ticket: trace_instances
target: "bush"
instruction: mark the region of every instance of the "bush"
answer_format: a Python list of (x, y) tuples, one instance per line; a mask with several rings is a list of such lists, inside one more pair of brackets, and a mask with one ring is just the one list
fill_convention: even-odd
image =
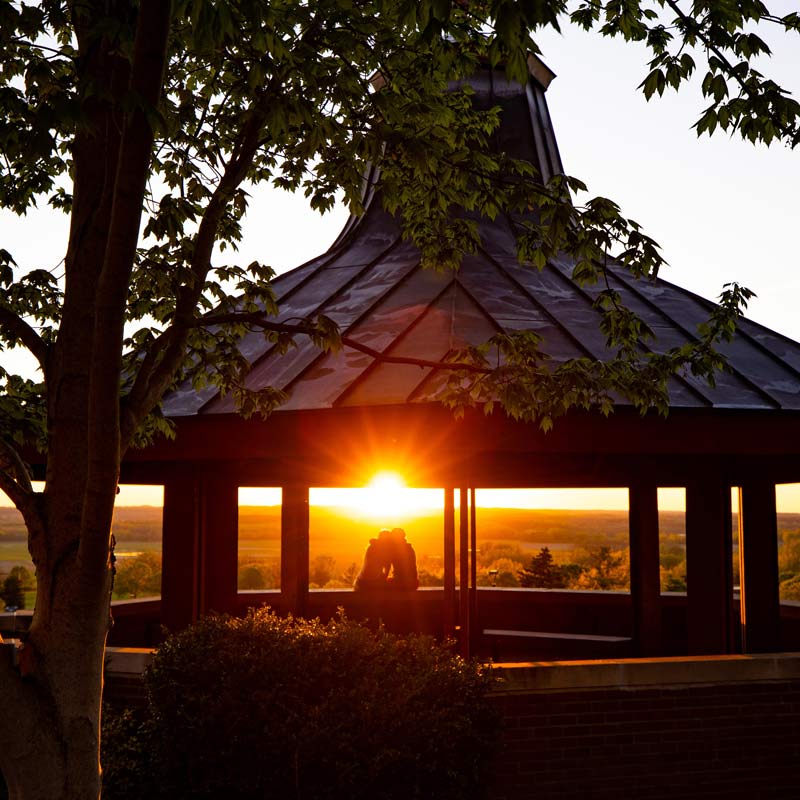
[(497, 722), (487, 697), (491, 675), (476, 664), (463, 661), (426, 636), (397, 637), (382, 631), (375, 633), (345, 619), (322, 622), (280, 618), (268, 610), (258, 610), (241, 619), (212, 616), (164, 643), (144, 677), (149, 710), (138, 720), (130, 715), (108, 719), (104, 736), (104, 800), (147, 798), (299, 798), (312, 799), (480, 798)]

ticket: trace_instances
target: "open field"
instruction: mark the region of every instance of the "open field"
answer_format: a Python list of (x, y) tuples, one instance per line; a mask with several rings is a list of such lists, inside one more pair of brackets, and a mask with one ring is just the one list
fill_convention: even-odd
[[(588, 548), (606, 545), (615, 550), (626, 549), (628, 542), (628, 520), (626, 511), (527, 510), (486, 508), (478, 510), (477, 521), (479, 549), (491, 544), (521, 552), (526, 558), (547, 546), (556, 557), (577, 548)], [(360, 516), (348, 508), (312, 506), (310, 538), (311, 559), (327, 555), (335, 561), (337, 570), (344, 571), (352, 564), (360, 565), (366, 546), (382, 527), (403, 526), (419, 557), (434, 565), (442, 560), (443, 520), (440, 511), (400, 513), (384, 520)], [(257, 560), (274, 560), (280, 557), (280, 508), (276, 506), (241, 506), (239, 513), (239, 550), (241, 558)], [(114, 530), (117, 541), (117, 556), (121, 560), (139, 553), (160, 551), (162, 510), (156, 507), (119, 507), (115, 513)], [(27, 535), (20, 516), (13, 508), (0, 508), (0, 575), (19, 563), (32, 570), (26, 543)], [(684, 550), (684, 516), (683, 512), (669, 511), (660, 514), (662, 533), (668, 535), (672, 546)], [(781, 531), (800, 530), (800, 514), (778, 514), (778, 526)]]

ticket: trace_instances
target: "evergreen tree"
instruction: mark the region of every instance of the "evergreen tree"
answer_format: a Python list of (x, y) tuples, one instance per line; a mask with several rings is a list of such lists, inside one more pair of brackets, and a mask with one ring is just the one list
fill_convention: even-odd
[(0, 597), (7, 608), (12, 607), (16, 609), (23, 609), (25, 606), (25, 598), (22, 584), (19, 578), (15, 575), (10, 575), (4, 580), (2, 593), (0, 593)]
[(554, 561), (552, 554), (548, 547), (543, 547), (538, 554), (532, 557), (528, 565), (518, 572), (520, 585), (527, 588), (566, 588), (567, 582), (564, 572)]

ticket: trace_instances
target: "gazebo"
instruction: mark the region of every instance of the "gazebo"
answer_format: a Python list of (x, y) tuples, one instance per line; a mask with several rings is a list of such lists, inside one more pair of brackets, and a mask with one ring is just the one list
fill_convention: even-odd
[[(554, 259), (540, 271), (519, 264), (509, 220), (480, 221), (483, 246), (455, 271), (424, 270), (415, 247), (402, 239), (399, 224), (370, 192), (363, 217), (351, 219), (328, 252), (274, 279), (281, 321), (325, 313), (351, 338), (382, 354), (382, 359), (348, 348), (324, 355), (309, 340), (281, 353), (256, 333), (243, 337), (240, 349), (250, 362), (249, 386), (283, 388), (289, 400), (266, 421), (241, 418), (229, 397), (183, 386), (164, 399), (163, 412), (175, 423), (177, 438), (129, 454), (123, 466), (122, 481), (164, 484), (162, 623), (176, 630), (209, 610), (239, 612), (245, 601), (237, 595), (237, 501), (239, 486), (281, 486), (281, 594), (264, 598), (285, 613), (315, 614), (324, 609), (309, 590), (309, 486), (362, 487), (377, 467), (398, 469), (412, 486), (441, 488), (445, 500), (442, 528), (445, 580), (443, 589), (419, 593), (413, 600), (423, 629), (459, 636), (464, 653), (480, 647), (485, 629), (531, 630), (546, 607), (552, 634), (562, 626), (590, 647), (625, 641), (629, 653), (640, 655), (768, 652), (800, 647), (789, 607), (780, 613), (775, 485), (800, 481), (800, 344), (744, 319), (733, 341), (721, 347), (730, 365), (712, 388), (688, 375), (670, 381), (670, 415), (641, 414), (621, 402), (609, 418), (590, 412), (568, 413), (549, 434), (497, 411), (487, 418), (478, 410), (457, 419), (435, 399), (442, 372), (403, 359), (436, 362), (464, 344), (480, 344), (498, 332), (531, 329), (544, 337), (544, 349), (558, 361), (580, 356), (608, 358), (591, 289), (574, 283), (569, 258)], [(610, 623), (566, 592), (501, 592), (476, 586), (476, 488), (627, 487), (629, 492), (631, 594), (613, 600)], [(544, 179), (563, 171), (544, 94), (554, 74), (533, 56), (527, 85), (509, 82), (503, 72), (484, 67), (471, 80), (477, 103), (503, 109), (495, 146), (534, 163)], [(638, 281), (612, 267), (612, 286), (656, 333), (660, 347), (689, 341), (713, 304), (666, 281)], [(687, 594), (676, 600), (660, 595), (658, 487), (686, 489)], [(740, 590), (733, 587), (731, 487), (739, 488)], [(368, 616), (367, 602), (343, 591), (326, 597), (329, 611), (339, 604)]]

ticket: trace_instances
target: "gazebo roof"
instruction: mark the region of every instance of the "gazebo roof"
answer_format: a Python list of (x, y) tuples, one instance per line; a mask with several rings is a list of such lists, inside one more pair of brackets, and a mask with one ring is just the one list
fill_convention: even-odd
[[(370, 195), (362, 218), (352, 218), (327, 253), (273, 280), (280, 311), (277, 321), (295, 321), (322, 313), (338, 324), (343, 334), (385, 355), (439, 362), (457, 347), (481, 344), (498, 332), (532, 330), (543, 336), (543, 349), (556, 363), (583, 356), (599, 359), (610, 357), (593, 303), (596, 288), (577, 285), (571, 278), (573, 263), (567, 256), (553, 260), (540, 271), (518, 262), (511, 222), (503, 217), (479, 223), (483, 247), (463, 260), (459, 270), (442, 272), (421, 268), (419, 251), (402, 237), (398, 221), (384, 211), (378, 198)], [(258, 331), (244, 336), (240, 349), (253, 366), (246, 381), (251, 389), (271, 386), (285, 390), (290, 397), (280, 410), (294, 411), (423, 403), (435, 400), (443, 375), (435, 368), (386, 362), (346, 347), (337, 353), (322, 354), (306, 337), (297, 337), (298, 346), (280, 354)], [(755, 410), (800, 410), (800, 344), (745, 318), (732, 342), (720, 346), (731, 369), (718, 375), (715, 388), (689, 375), (673, 379), (669, 387), (672, 408)], [(530, 60), (532, 76), (527, 86), (507, 82), (503, 73), (486, 69), (470, 80), (482, 107), (502, 106), (502, 123), (496, 135), (498, 148), (533, 162), (545, 179), (562, 169), (543, 92), (552, 75), (537, 59)], [(629, 308), (637, 312), (656, 334), (655, 347), (666, 349), (689, 341), (714, 304), (663, 279), (634, 281), (626, 271), (611, 267), (611, 282)], [(234, 414), (234, 401), (213, 389), (196, 392), (188, 383), (166, 397), (162, 408), (168, 417)]]

